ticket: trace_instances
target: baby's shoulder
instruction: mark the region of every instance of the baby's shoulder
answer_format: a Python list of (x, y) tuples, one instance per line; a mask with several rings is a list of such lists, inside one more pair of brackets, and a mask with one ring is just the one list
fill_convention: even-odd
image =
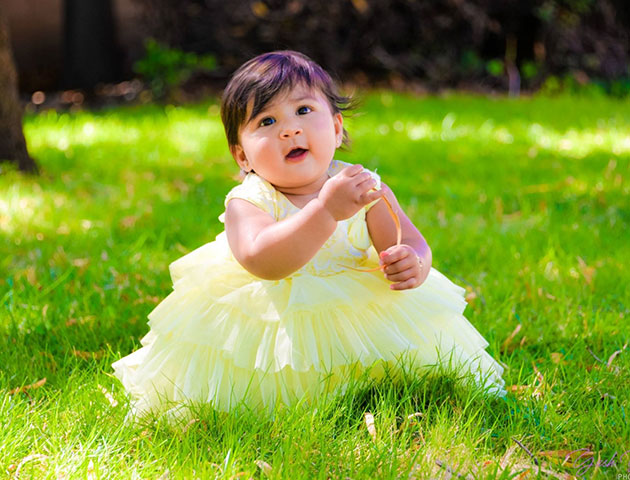
[(254, 173), (248, 173), (242, 183), (231, 189), (226, 196), (224, 204), (227, 208), (228, 201), (237, 198), (245, 200), (255, 205), (268, 213), (274, 214), (275, 210), (275, 205), (277, 201), (277, 192), (271, 184), (259, 176)]

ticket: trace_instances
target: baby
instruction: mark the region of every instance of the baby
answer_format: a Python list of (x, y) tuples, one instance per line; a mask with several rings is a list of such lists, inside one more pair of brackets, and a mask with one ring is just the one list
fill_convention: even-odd
[[(247, 176), (226, 195), (225, 233), (170, 265), (175, 289), (149, 316), (151, 331), (142, 339), (143, 347), (113, 365), (131, 395), (133, 412), (176, 410), (189, 402), (204, 402), (226, 412), (240, 405), (272, 409), (279, 403), (291, 405), (303, 398), (308, 402), (325, 391), (343, 391), (349, 372), (365, 371), (376, 376), (387, 366), (395, 368), (402, 355), (410, 356), (417, 367), (424, 368), (447, 360), (450, 367), (466, 370), (474, 381), (496, 395), (504, 395), (501, 366), (484, 350), (488, 344), (462, 314), (466, 304), (462, 289), (431, 267), (432, 255), (426, 241), (401, 208), (393, 192), (374, 173), (360, 166), (334, 160), (335, 151), (347, 140), (342, 114), (350, 100), (340, 95), (328, 74), (308, 57), (288, 50), (259, 55), (239, 68), (224, 91), (221, 113), (231, 154)], [(400, 239), (388, 205), (400, 220)]]

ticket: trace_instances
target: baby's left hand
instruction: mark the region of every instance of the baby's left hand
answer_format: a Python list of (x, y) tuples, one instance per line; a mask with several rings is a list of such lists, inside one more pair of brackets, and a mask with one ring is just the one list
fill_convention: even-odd
[(379, 256), (380, 264), (385, 266), (383, 270), (388, 281), (396, 282), (389, 287), (394, 290), (402, 290), (416, 288), (424, 282), (429, 272), (429, 268), (423, 265), (421, 260), (417, 255), (414, 249), (408, 245), (403, 244), (399, 245), (395, 245), (381, 252)]

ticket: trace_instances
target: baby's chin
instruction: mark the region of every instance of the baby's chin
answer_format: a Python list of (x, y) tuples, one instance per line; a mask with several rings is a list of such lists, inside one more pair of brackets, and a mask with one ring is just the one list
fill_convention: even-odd
[(309, 194), (319, 190), (328, 178), (328, 175), (325, 171), (324, 174), (319, 175), (308, 178), (293, 181), (287, 180), (278, 180), (277, 182), (269, 181), (277, 190), (282, 191), (286, 190), (290, 193), (299, 194)]

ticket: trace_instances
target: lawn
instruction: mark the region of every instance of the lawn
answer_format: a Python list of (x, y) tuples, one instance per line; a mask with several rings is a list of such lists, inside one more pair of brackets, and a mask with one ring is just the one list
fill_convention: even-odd
[[(444, 375), (430, 378), (411, 377), (400, 383), (387, 380), (372, 385), (357, 383), (342, 398), (278, 411), (275, 422), (257, 414), (220, 414), (209, 408), (200, 410), (197, 421), (178, 427), (157, 420), (134, 426), (124, 422), (128, 404), (122, 387), (112, 375), (111, 363), (135, 349), (146, 330), (146, 316), (171, 289), (168, 264), (215, 237), (222, 229), (223, 197), (236, 182), (237, 169), (227, 150), (215, 100), (188, 106), (142, 106), (73, 113), (44, 112), (25, 118), (26, 140), (43, 173), (38, 177), (25, 177), (3, 165), (0, 188), (0, 475), (12, 478), (409, 478), (514, 478), (616, 477), (630, 472), (629, 376), (630, 368), (630, 274), (626, 268), (630, 252), (630, 102), (603, 98), (487, 98), (470, 96), (416, 97), (376, 91), (365, 95), (363, 104), (346, 123), (354, 145), (337, 157), (378, 171), (433, 248), (434, 266), (468, 290), (466, 315), (489, 342), (488, 352), (507, 366), (504, 376), (509, 394), (505, 399), (490, 399)], [(374, 415), (376, 433), (366, 429), (365, 412)]]

